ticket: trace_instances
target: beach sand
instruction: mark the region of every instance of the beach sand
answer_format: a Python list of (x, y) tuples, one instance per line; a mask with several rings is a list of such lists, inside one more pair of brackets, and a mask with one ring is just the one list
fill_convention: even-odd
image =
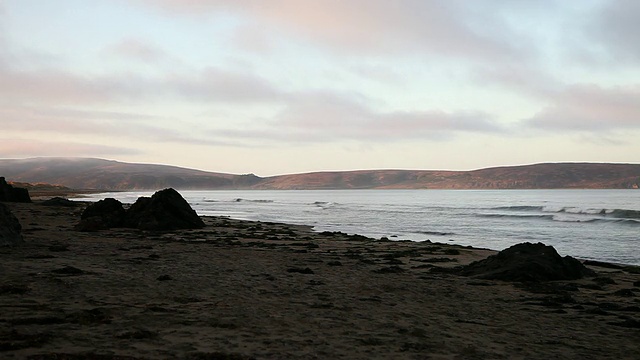
[(315, 233), (309, 227), (235, 220), (222, 217), (205, 217), (205, 229), (170, 232), (146, 232), (129, 229), (115, 229), (89, 233), (73, 231), (83, 208), (45, 207), (37, 202), (30, 204), (7, 204), (22, 223), (25, 244), (15, 248), (0, 248), (0, 358), (13, 359), (245, 359), (640, 359), (640, 275), (635, 268), (615, 269), (593, 266), (599, 277), (534, 285), (474, 279), (437, 271), (441, 267), (453, 267), (488, 257), (494, 251), (431, 243), (379, 241), (336, 233)]

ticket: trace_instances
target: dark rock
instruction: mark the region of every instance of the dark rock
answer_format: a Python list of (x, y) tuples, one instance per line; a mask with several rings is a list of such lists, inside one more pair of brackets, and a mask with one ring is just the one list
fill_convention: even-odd
[(54, 252), (62, 252), (69, 251), (68, 246), (69, 245), (59, 244), (55, 244), (48, 247), (49, 251)]
[(632, 328), (640, 329), (640, 321), (635, 319), (630, 318), (628, 319), (623, 320), (625, 321), (617, 322), (609, 322), (608, 324), (621, 327)]
[(579, 261), (569, 256), (561, 257), (553, 247), (542, 244), (521, 243), (504, 250), (483, 260), (472, 263), (458, 269), (458, 273), (465, 276), (470, 276), (485, 279), (491, 279), (509, 281), (538, 281), (571, 280), (579, 279), (588, 276), (596, 276), (595, 272), (587, 268)]
[(53, 197), (53, 198), (46, 200), (41, 203), (41, 205), (46, 206), (68, 207), (75, 207), (79, 204), (77, 202), (69, 200), (65, 198), (59, 197)]
[(169, 188), (156, 192), (151, 198), (145, 197), (139, 198), (129, 209), (126, 214), (125, 226), (145, 230), (169, 230), (202, 228), (206, 225), (184, 198), (175, 189)]
[(631, 297), (635, 296), (633, 289), (628, 289), (624, 288), (626, 289), (621, 289), (616, 291), (611, 294), (613, 295), (623, 297)]
[(293, 267), (295, 268), (291, 268), (287, 269), (287, 272), (292, 273), (310, 274), (314, 274), (314, 271), (311, 269), (307, 267), (305, 268), (301, 268)]
[(55, 274), (68, 275), (81, 275), (85, 272), (81, 270), (76, 267), (70, 266), (66, 266), (59, 269), (51, 270), (51, 272)]
[(52, 271), (53, 273), (65, 275), (80, 275), (85, 273), (84, 271), (75, 267), (71, 266), (65, 266), (65, 267), (53, 270)]
[(0, 246), (14, 246), (18, 245), (23, 242), (23, 239), (21, 233), (22, 228), (18, 220), (6, 205), (0, 203)]
[(0, 295), (9, 294), (19, 294), (21, 295), (26, 293), (30, 291), (31, 290), (27, 285), (23, 284), (17, 284), (8, 283), (0, 285)]
[(595, 277), (597, 278), (593, 278), (592, 281), (600, 285), (609, 285), (616, 284), (615, 280), (611, 278), (607, 277)]
[(5, 177), (0, 177), (0, 201), (11, 202), (19, 202), (30, 203), (31, 201), (29, 194), (27, 189), (14, 187), (6, 182)]
[(174, 279), (169, 275), (163, 275), (159, 276), (156, 280), (161, 281), (166, 281)]
[(86, 208), (82, 214), (80, 223), (76, 225), (76, 229), (82, 231), (94, 231), (123, 226), (126, 213), (121, 202), (112, 198), (106, 198), (90, 205)]
[(400, 273), (404, 272), (405, 270), (399, 266), (393, 265), (394, 266), (384, 267), (373, 271), (373, 272), (381, 274)]

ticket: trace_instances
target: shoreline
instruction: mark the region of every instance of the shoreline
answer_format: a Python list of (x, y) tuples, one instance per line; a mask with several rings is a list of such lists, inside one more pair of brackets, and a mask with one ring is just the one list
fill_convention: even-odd
[(148, 232), (121, 228), (89, 233), (73, 231), (84, 205), (75, 208), (42, 206), (38, 200), (31, 204), (6, 203), (22, 223), (25, 243), (17, 248), (0, 248), (0, 357), (43, 359), (117, 359), (209, 358), (250, 359), (395, 358), (399, 359), (610, 358), (632, 359), (640, 357), (640, 275), (626, 270), (589, 266), (599, 274), (596, 278), (533, 284), (483, 280), (436, 271), (487, 258), (496, 251), (439, 243), (374, 240), (356, 235), (314, 232), (310, 226), (203, 216), (206, 225), (204, 229), (166, 232)]

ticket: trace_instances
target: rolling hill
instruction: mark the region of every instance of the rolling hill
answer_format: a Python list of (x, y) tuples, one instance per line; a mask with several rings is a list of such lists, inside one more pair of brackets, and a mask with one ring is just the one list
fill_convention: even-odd
[(467, 171), (403, 170), (371, 170), (320, 172), (263, 177), (252, 174), (239, 175), (211, 172), (164, 165), (126, 163), (116, 161), (92, 158), (32, 158), (28, 159), (0, 159), (0, 176), (4, 176), (8, 181), (32, 183), (46, 183), (78, 189), (115, 190), (151, 190), (169, 187), (184, 189), (538, 189), (561, 188), (637, 188), (640, 183), (640, 164), (582, 163), (549, 163), (519, 166), (499, 167)]

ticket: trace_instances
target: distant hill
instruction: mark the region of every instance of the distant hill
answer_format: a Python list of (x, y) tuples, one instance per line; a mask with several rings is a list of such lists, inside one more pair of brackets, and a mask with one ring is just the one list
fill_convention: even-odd
[(138, 164), (91, 158), (34, 158), (30, 159), (0, 159), (0, 176), (6, 177), (8, 181), (31, 183), (45, 183), (77, 189), (120, 190), (152, 190), (170, 187), (183, 189), (499, 189), (610, 188), (614, 189), (637, 188), (640, 184), (640, 164), (580, 163), (550, 163), (519, 166), (499, 167), (468, 171), (408, 170), (369, 170), (307, 173), (265, 177), (259, 177), (253, 174), (239, 175), (203, 171), (166, 165)]

